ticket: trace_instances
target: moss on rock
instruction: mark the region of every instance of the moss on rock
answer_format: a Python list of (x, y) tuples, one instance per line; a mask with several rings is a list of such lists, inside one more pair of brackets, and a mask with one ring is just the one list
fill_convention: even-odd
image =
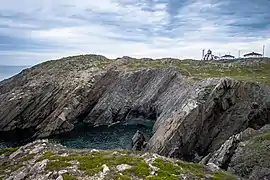
[(18, 147), (14, 148), (9, 148), (1, 149), (0, 151), (0, 155), (5, 154), (11, 154), (19, 149)]

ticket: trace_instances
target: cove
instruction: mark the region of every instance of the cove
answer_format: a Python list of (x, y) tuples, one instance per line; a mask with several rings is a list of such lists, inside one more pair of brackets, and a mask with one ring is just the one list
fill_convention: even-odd
[(135, 134), (137, 130), (141, 130), (147, 141), (152, 136), (152, 132), (153, 122), (149, 121), (140, 121), (134, 120), (136, 121), (131, 121), (122, 123), (118, 123), (114, 125), (110, 126), (106, 126), (92, 127), (82, 124), (76, 125), (76, 128), (71, 132), (66, 133), (52, 137), (51, 139), (69, 148), (84, 149), (104, 149), (102, 150), (111, 149), (130, 149), (133, 135)]

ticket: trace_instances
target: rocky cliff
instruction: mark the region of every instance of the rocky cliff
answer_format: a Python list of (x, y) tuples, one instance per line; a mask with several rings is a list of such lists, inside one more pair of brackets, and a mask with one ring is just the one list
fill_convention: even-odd
[[(14, 135), (28, 140), (47, 137), (71, 131), (79, 123), (84, 123), (93, 126), (110, 125), (118, 121), (127, 121), (131, 119), (145, 119), (155, 122), (153, 129), (153, 137), (149, 140), (146, 150), (170, 157), (199, 162), (203, 157), (217, 150), (231, 137), (249, 128), (257, 130), (270, 122), (270, 90), (268, 85), (262, 84), (268, 81), (269, 69), (269, 63), (264, 61), (255, 61), (251, 63), (239, 62), (230, 63), (226, 62), (215, 63), (211, 62), (185, 61), (170, 59), (152, 60), (147, 59), (141, 60), (124, 57), (116, 60), (111, 60), (101, 56), (90, 55), (65, 58), (61, 60), (46, 62), (26, 70), (11, 78), (0, 83), (0, 137), (7, 137)], [(220, 78), (227, 75), (233, 78)], [(256, 79), (253, 70), (257, 72)]]

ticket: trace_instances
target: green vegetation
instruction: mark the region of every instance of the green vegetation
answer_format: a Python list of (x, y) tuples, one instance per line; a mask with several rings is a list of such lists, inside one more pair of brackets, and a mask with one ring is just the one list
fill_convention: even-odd
[(257, 136), (255, 136), (255, 140), (258, 141), (262, 142), (260, 141), (270, 140), (270, 133), (264, 133), (262, 134), (261, 134)]
[(74, 176), (70, 174), (66, 173), (62, 175), (63, 179), (64, 180), (76, 180), (78, 179)]
[(0, 176), (6, 174), (6, 172), (13, 172), (17, 170), (23, 166), (22, 164), (10, 165), (12, 164), (5, 163), (1, 165), (0, 166)]
[(153, 165), (159, 169), (157, 173), (158, 175), (155, 177), (151, 177), (147, 179), (152, 180), (157, 180), (162, 179), (166, 180), (169, 179), (173, 180), (177, 180), (179, 179), (178, 175), (185, 173), (184, 172), (181, 167), (180, 167), (169, 161), (167, 161), (160, 159), (156, 159)]
[(111, 173), (105, 177), (105, 180), (131, 180), (131, 177), (129, 175), (125, 175), (114, 172), (115, 173)]
[(95, 66), (102, 69), (105, 68), (113, 62), (109, 61), (98, 61)]
[(215, 173), (210, 172), (202, 166), (198, 164), (184, 162), (182, 161), (176, 161), (175, 163), (167, 160), (157, 159), (156, 159), (153, 165), (159, 168), (158, 175), (156, 176), (146, 178), (149, 180), (178, 180), (180, 175), (186, 175), (191, 173), (197, 177), (199, 177), (204, 178), (207, 174), (213, 178), (211, 179), (220, 180), (236, 180), (236, 178), (228, 173), (223, 172)]
[(184, 172), (190, 172), (199, 177), (204, 177), (205, 175), (205, 169), (199, 164), (191, 163), (180, 161), (177, 162), (177, 163), (180, 167), (184, 169)]
[(263, 133), (255, 136), (253, 137), (252, 138), (247, 146), (247, 147), (257, 151), (261, 153), (263, 153), (263, 152), (268, 150), (267, 144), (266, 146), (264, 143), (261, 142), (264, 141), (270, 140), (270, 134), (268, 131), (267, 133)]
[[(253, 64), (242, 63), (233, 62), (231, 63), (219, 61), (207, 61), (185, 60), (181, 60), (183, 61), (177, 60), (168, 61), (154, 60), (134, 60), (132, 61), (128, 61), (125, 65), (131, 70), (135, 70), (143, 68), (148, 68), (150, 67), (155, 68), (178, 67), (181, 71), (183, 75), (190, 77), (194, 79), (199, 80), (205, 78), (211, 78), (215, 77), (219, 78), (222, 77), (228, 77), (233, 78), (238, 80), (253, 81), (270, 84), (270, 61), (266, 61), (258, 63), (252, 62)], [(248, 62), (248, 60), (245, 61)]]
[(132, 168), (125, 171), (124, 174), (127, 174), (125, 175), (129, 174), (134, 175), (134, 176), (143, 178), (147, 177), (150, 173), (149, 167), (147, 163), (143, 162), (140, 162), (138, 165)]
[(214, 175), (212, 179), (215, 180), (236, 180), (236, 178), (230, 174), (225, 172), (217, 172), (212, 175)]
[[(219, 172), (214, 173), (208, 170), (202, 166), (198, 164), (185, 162), (177, 160), (166, 160), (158, 158), (154, 161), (152, 165), (158, 168), (155, 176), (150, 176), (150, 168), (146, 161), (138, 155), (131, 151), (117, 150), (114, 151), (110, 151), (90, 152), (83, 151), (74, 153), (67, 156), (61, 156), (55, 153), (49, 151), (44, 153), (38, 160), (39, 161), (47, 159), (49, 160), (46, 167), (46, 171), (58, 171), (63, 170), (74, 165), (78, 165), (78, 169), (88, 176), (93, 176), (103, 171), (103, 165), (107, 165), (110, 170), (105, 176), (105, 180), (130, 180), (136, 178), (144, 179), (149, 180), (178, 180), (182, 176), (194, 178), (201, 178), (210, 177), (215, 180), (234, 180), (235, 178), (231, 175), (227, 173)], [(8, 161), (3, 163), (0, 167), (0, 175), (6, 175), (17, 170), (22, 167), (24, 162), (32, 159), (36, 155), (27, 155), (20, 157), (20, 164), (13, 164)], [(62, 175), (64, 180), (76, 180), (78, 175), (81, 176), (81, 172), (79, 175), (75, 172), (68, 172)], [(117, 170), (116, 165), (127, 164), (132, 167), (120, 173)]]
[[(216, 180), (232, 180), (236, 178), (231, 175), (226, 173), (221, 172), (217, 173), (213, 173), (206, 169), (202, 166), (198, 164), (184, 162), (182, 161), (172, 161), (160, 159), (156, 159), (152, 165), (158, 168), (157, 175), (155, 176), (150, 176), (150, 169), (148, 164), (141, 158), (136, 156), (130, 152), (126, 152), (130, 155), (124, 154), (114, 155), (109, 151), (105, 151), (103, 152), (83, 153), (79, 155), (72, 154), (64, 157), (56, 155), (51, 152), (46, 152), (40, 160), (45, 159), (49, 159), (49, 163), (47, 165), (47, 170), (52, 171), (56, 170), (57, 171), (67, 167), (72, 166), (71, 161), (75, 161), (79, 162), (78, 168), (82, 171), (87, 175), (92, 176), (102, 171), (102, 165), (106, 164), (110, 169), (110, 173), (106, 177), (107, 179), (128, 180), (132, 177), (136, 177), (145, 179), (150, 180), (178, 180), (181, 175), (190, 175), (203, 178), (207, 175), (211, 177)], [(133, 167), (124, 171), (120, 175), (116, 170), (116, 166), (122, 164), (127, 164)], [(67, 180), (76, 178), (70, 174), (66, 174), (62, 176)]]
[(28, 161), (33, 159), (35, 155), (34, 154), (31, 154), (27, 155), (23, 157), (22, 157), (21, 161), (23, 162)]
[(81, 155), (70, 155), (65, 157), (59, 156), (57, 156), (50, 152), (46, 152), (39, 160), (40, 161), (45, 159), (49, 159), (50, 160), (47, 166), (47, 169), (51, 171), (55, 170), (59, 170), (66, 167), (71, 166), (70, 160), (71, 161), (78, 161), (79, 163), (79, 169), (85, 172), (87, 175), (92, 176), (102, 171), (102, 165), (106, 164), (109, 168), (112, 168), (118, 166), (116, 165), (124, 164), (128, 164), (135, 167), (124, 172), (125, 175), (132, 174), (139, 177), (145, 177), (150, 174), (148, 165), (146, 164), (142, 158), (126, 155), (118, 155), (112, 156), (111, 153), (105, 152), (97, 152), (89, 154)]
[(72, 164), (67, 162), (61, 161), (49, 161), (46, 168), (48, 169), (46, 170), (53, 171), (58, 171), (62, 169), (67, 167), (72, 166)]
[(9, 148), (1, 149), (0, 151), (0, 155), (5, 154), (11, 154), (19, 149), (18, 147), (16, 148)]

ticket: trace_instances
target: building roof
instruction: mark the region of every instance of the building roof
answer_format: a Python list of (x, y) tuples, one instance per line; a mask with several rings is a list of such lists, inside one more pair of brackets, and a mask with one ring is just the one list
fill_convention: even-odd
[(225, 55), (220, 58), (234, 58), (234, 56), (230, 55)]
[(262, 54), (257, 53), (253, 52), (251, 53), (245, 54), (244, 57), (247, 56), (254, 56), (252, 55), (257, 56), (262, 56)]

